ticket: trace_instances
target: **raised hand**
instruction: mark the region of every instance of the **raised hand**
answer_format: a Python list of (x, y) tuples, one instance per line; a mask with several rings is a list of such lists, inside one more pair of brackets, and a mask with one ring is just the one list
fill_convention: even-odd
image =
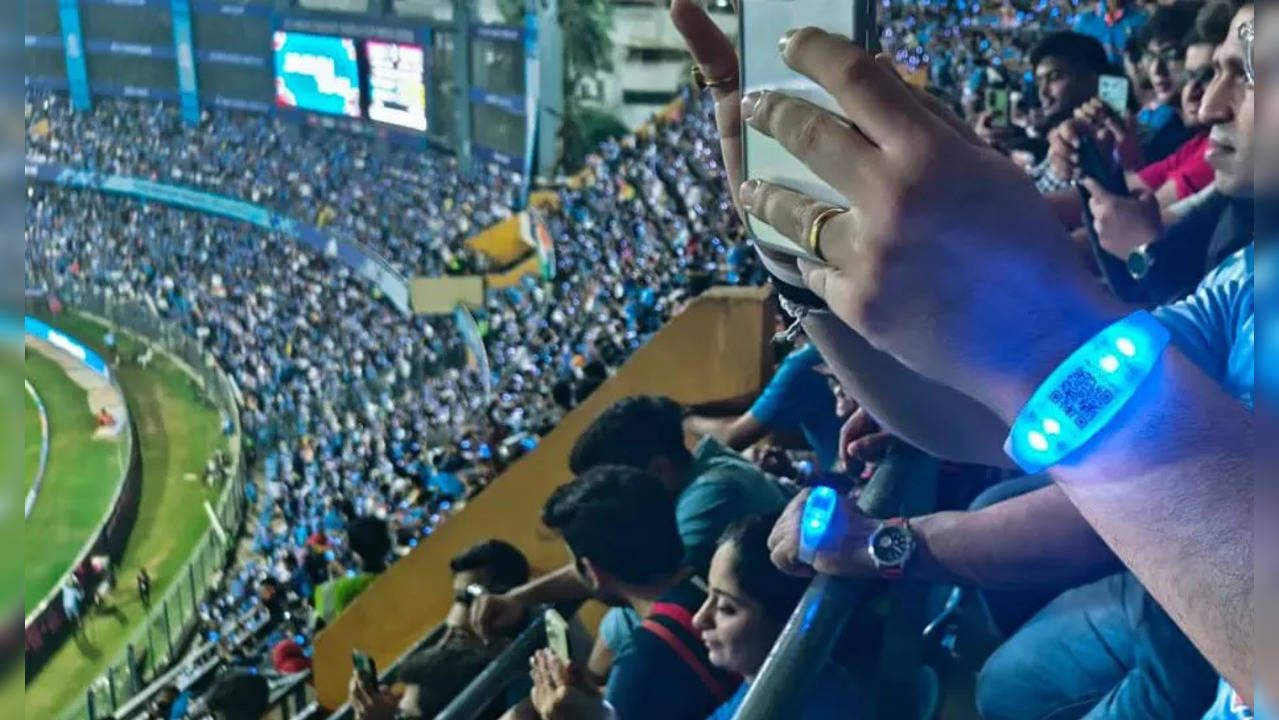
[[(800, 262), (806, 284), (842, 319), (877, 347), (921, 374), (966, 392), (1011, 419), (1047, 373), (1079, 344), (1124, 312), (1086, 275), (1062, 226), (1021, 169), (994, 150), (974, 143), (865, 50), (815, 27), (792, 33), (782, 51), (787, 64), (819, 83), (839, 101), (844, 117), (774, 92), (743, 98), (745, 122), (775, 138), (848, 199), (848, 211), (831, 217), (825, 204), (783, 188), (753, 181), (742, 186), (741, 203), (753, 214), (803, 245), (814, 233), (827, 264)], [(830, 220), (814, 231), (814, 221), (822, 215)]]

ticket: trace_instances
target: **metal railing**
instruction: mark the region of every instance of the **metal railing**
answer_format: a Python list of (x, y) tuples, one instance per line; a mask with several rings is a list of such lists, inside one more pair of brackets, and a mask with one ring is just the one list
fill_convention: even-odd
[(825, 665), (839, 636), (866, 585), (862, 582), (819, 575), (813, 579), (773, 647), (735, 715), (733, 720), (773, 720), (795, 714), (797, 708), (803, 707), (801, 699), (820, 676), (818, 670)]
[[(164, 687), (171, 685), (182, 691), (195, 692), (199, 689), (208, 687), (224, 663), (218, 642), (201, 640), (176, 665), (152, 680), (146, 688), (116, 710), (113, 715), (114, 720), (133, 720), (144, 717), (150, 704)], [(237, 630), (231, 640), (232, 647), (254, 639), (260, 639), (270, 622), (269, 614), (265, 608), (258, 606), (254, 614), (244, 620), (245, 626)], [(302, 675), (309, 677), (309, 671)]]
[(123, 706), (176, 660), (197, 627), (199, 607), (209, 593), (217, 589), (247, 514), (245, 488), (249, 479), (241, 459), (239, 413), (240, 391), (196, 338), (139, 299), (118, 297), (111, 291), (93, 287), (64, 286), (56, 294), (66, 307), (116, 330), (132, 335), (173, 358), (192, 379), (201, 396), (218, 408), (223, 423), (229, 423), (229, 477), (212, 510), (220, 528), (210, 527), (161, 599), (154, 603), (144, 623), (137, 628), (118, 657), (86, 688), (84, 700), (71, 706), (59, 716), (60, 720), (96, 719), (106, 717)]

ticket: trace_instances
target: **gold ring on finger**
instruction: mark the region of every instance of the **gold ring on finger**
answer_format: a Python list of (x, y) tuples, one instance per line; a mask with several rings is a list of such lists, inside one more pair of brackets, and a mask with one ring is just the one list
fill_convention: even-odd
[(833, 218), (845, 212), (845, 209), (835, 206), (831, 206), (824, 210), (815, 217), (810, 226), (807, 239), (809, 247), (813, 254), (821, 260), (826, 262), (826, 259), (820, 248), (820, 234), (822, 229), (827, 222)]
[(700, 91), (709, 88), (722, 89), (735, 87), (738, 79), (735, 73), (726, 77), (717, 79), (707, 77), (700, 66), (694, 65), (692, 69), (692, 78), (694, 83)]

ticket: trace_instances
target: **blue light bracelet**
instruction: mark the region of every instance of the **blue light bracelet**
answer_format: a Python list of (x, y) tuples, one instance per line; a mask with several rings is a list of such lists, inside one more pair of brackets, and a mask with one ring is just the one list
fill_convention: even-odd
[(812, 565), (816, 553), (821, 547), (837, 508), (838, 495), (834, 489), (826, 486), (820, 486), (813, 489), (806, 502), (801, 522), (799, 560), (805, 564)]
[(1115, 417), (1150, 374), (1170, 340), (1169, 332), (1149, 313), (1143, 310), (1135, 312), (1107, 327), (1073, 353), (1051, 373), (1032, 395), (1015, 420), (1004, 445), (1005, 452), (1028, 474), (1038, 473), (1057, 464), (1084, 445)]

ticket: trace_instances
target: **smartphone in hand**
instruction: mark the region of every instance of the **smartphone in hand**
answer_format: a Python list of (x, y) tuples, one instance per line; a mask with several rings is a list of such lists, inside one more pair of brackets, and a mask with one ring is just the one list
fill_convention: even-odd
[(568, 623), (555, 609), (549, 608), (544, 612), (545, 627), (548, 647), (563, 663), (567, 664), (571, 662), (568, 638)]
[(1011, 107), (1009, 89), (1005, 87), (991, 87), (986, 90), (986, 107), (989, 114), (991, 128), (1007, 129), (1010, 125), (1010, 111)]
[(367, 689), (371, 691), (376, 690), (379, 686), (378, 672), (375, 661), (368, 654), (356, 649), (352, 649), (352, 658), (354, 667), (362, 685)]
[(1130, 98), (1130, 82), (1126, 77), (1115, 75), (1101, 75), (1099, 79), (1097, 97), (1120, 119), (1127, 117)]
[(1102, 153), (1095, 140), (1090, 136), (1082, 136), (1080, 140), (1079, 149), (1079, 167), (1082, 174), (1097, 181), (1108, 192), (1119, 195), (1128, 195), (1129, 191), (1124, 173), (1118, 163), (1112, 158), (1108, 158)]
[[(815, 82), (788, 67), (779, 53), (779, 41), (787, 30), (813, 26), (844, 36), (871, 50), (877, 49), (878, 30), (875, 22), (876, 0), (740, 0), (739, 33), (741, 51), (740, 78), (743, 94), (767, 90), (800, 98), (841, 116), (843, 112), (833, 97)], [(758, 179), (789, 188), (833, 205), (846, 206), (846, 199), (772, 138), (748, 126), (743, 126), (743, 167), (745, 179)], [(747, 214), (747, 230), (750, 238), (766, 248), (820, 262), (810, 249), (792, 240), (759, 219)]]

